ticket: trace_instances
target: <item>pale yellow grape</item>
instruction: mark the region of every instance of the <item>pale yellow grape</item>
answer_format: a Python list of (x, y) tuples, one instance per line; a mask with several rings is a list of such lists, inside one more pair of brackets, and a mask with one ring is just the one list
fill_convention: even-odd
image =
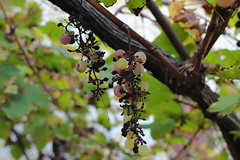
[(141, 76), (144, 71), (144, 68), (142, 64), (136, 64), (136, 68), (133, 70), (133, 74), (138, 75), (136, 76)]
[(139, 102), (141, 101), (138, 102), (135, 104), (138, 110), (139, 109), (143, 109), (143, 111), (146, 107), (146, 103), (144, 102)]
[(134, 141), (135, 143), (134, 139), (126, 139), (125, 144), (124, 144), (127, 149), (132, 150), (134, 147)]
[(76, 64), (76, 70), (81, 73), (85, 72), (87, 68), (87, 63), (84, 61), (81, 60), (77, 62), (79, 63)]
[(145, 54), (146, 53), (140, 52), (136, 52), (134, 55), (134, 57), (141, 60), (141, 64), (144, 64), (146, 62), (147, 58)]
[(144, 81), (141, 81), (138, 85), (139, 88), (140, 86), (141, 90), (142, 91), (147, 91), (149, 87), (148, 83)]
[(132, 119), (132, 115), (128, 115), (127, 113), (124, 113), (124, 115), (123, 119), (124, 123), (125, 123), (131, 120)]
[(137, 138), (136, 134), (133, 133), (135, 132), (129, 131), (128, 130), (126, 138), (129, 139), (136, 139)]
[(124, 69), (126, 69), (128, 65), (128, 61), (124, 58), (121, 58), (115, 62), (114, 66), (114, 70), (118, 72), (119, 73)]
[(230, 6), (237, 0), (216, 0), (216, 4), (220, 7), (221, 7), (225, 8)]
[(138, 148), (138, 153), (142, 156), (146, 156), (151, 154), (151, 152), (148, 146), (144, 145), (139, 145)]

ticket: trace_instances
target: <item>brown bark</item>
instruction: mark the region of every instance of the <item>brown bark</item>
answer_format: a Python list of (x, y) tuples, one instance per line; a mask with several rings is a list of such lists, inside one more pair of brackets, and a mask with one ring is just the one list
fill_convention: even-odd
[[(233, 142), (233, 135), (229, 134), (229, 131), (234, 130), (240, 130), (240, 121), (234, 113), (228, 115), (223, 117), (219, 117), (216, 113), (208, 113), (207, 108), (213, 103), (217, 101), (218, 95), (212, 91), (210, 89), (203, 81), (205, 75), (202, 75), (202, 78), (191, 85), (187, 86), (181, 82), (174, 78), (174, 76), (164, 65), (160, 60), (146, 49), (140, 43), (135, 40), (131, 40), (133, 51), (138, 51), (140, 50), (145, 52), (148, 58), (145, 67), (153, 76), (165, 84), (175, 93), (187, 96), (191, 98), (199, 104), (199, 106), (206, 118), (208, 118), (216, 122), (219, 126), (228, 145), (230, 151), (235, 160), (240, 160), (240, 138)], [(128, 50), (128, 35), (117, 27), (117, 26), (99, 12), (93, 7), (84, 0), (65, 0), (67, 1), (59, 0), (48, 0), (66, 12), (70, 14), (80, 15), (89, 27), (101, 40), (105, 42), (114, 49), (123, 49)], [(172, 64), (178, 68), (186, 67), (187, 62), (181, 61), (170, 56), (164, 51), (160, 49), (164, 55)]]

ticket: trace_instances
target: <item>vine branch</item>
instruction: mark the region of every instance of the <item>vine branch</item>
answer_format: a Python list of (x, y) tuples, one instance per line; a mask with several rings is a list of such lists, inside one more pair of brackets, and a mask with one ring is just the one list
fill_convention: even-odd
[(158, 23), (162, 28), (171, 42), (173, 46), (179, 54), (183, 61), (190, 58), (188, 53), (187, 51), (171, 26), (165, 18), (164, 16), (158, 7), (155, 3), (154, 1), (150, 0), (147, 1), (147, 6), (152, 13), (156, 19)]
[(209, 51), (212, 47), (218, 38), (224, 31), (231, 17), (234, 12), (239, 6), (239, 0), (237, 0), (233, 5), (227, 8), (222, 8), (218, 6), (216, 6), (212, 17), (209, 24), (206, 32), (206, 36), (203, 38), (198, 47), (196, 51), (190, 61), (191, 62), (195, 65), (194, 66), (192, 72), (194, 73), (198, 73), (199, 70), (201, 65), (202, 60), (206, 57)]
[[(161, 61), (172, 73), (175, 77), (177, 79), (181, 81), (185, 81), (186, 79), (186, 77), (182, 75), (172, 63), (168, 61), (168, 60), (163, 54), (162, 52), (149, 42), (147, 41), (137, 33), (129, 27), (128, 28), (129, 34), (130, 34), (132, 38), (136, 40), (141, 44), (147, 49), (151, 52), (153, 52)], [(94, 0), (85, 0), (90, 4), (96, 9), (110, 20), (120, 28), (118, 29), (124, 30), (122, 31), (126, 32), (125, 28), (126, 24), (121, 21), (113, 15), (107, 10)]]

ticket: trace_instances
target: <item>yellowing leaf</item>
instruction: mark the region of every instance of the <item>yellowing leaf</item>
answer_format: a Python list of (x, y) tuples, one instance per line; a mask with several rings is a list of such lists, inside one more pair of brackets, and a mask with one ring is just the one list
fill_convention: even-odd
[(180, 13), (184, 6), (184, 1), (182, 0), (178, 1), (172, 1), (170, 4), (169, 10), (170, 18), (173, 19), (180, 14)]

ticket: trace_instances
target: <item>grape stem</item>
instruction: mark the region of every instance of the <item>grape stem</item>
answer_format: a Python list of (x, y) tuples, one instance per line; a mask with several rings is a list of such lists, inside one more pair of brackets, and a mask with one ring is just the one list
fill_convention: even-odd
[(132, 38), (136, 40), (141, 44), (147, 49), (151, 52), (155, 54), (161, 61), (161, 62), (165, 64), (165, 65), (172, 73), (175, 77), (177, 79), (182, 82), (186, 81), (186, 77), (182, 75), (172, 63), (170, 63), (160, 50), (155, 47), (154, 45), (147, 41), (137, 33), (129, 27), (128, 26), (128, 30), (124, 29), (126, 28), (126, 24), (121, 21), (113, 15), (107, 10), (94, 0), (85, 0), (90, 4), (105, 16), (115, 24), (123, 31), (125, 32), (125, 33), (129, 31), (129, 36), (130, 34)]

